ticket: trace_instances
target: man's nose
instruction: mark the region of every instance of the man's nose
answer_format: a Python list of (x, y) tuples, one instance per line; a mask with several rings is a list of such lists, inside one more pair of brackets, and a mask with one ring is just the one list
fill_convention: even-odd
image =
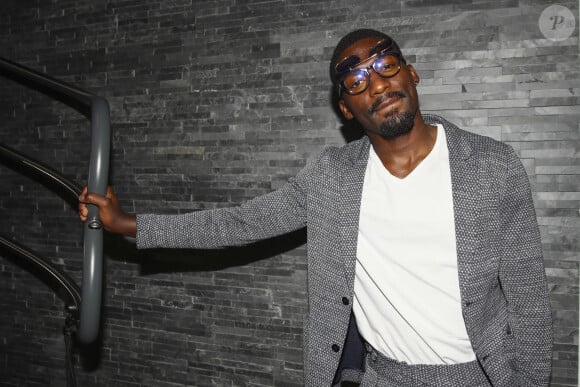
[(382, 77), (377, 74), (371, 69), (370, 71), (370, 83), (369, 87), (371, 95), (382, 94), (388, 89), (390, 88), (390, 78), (386, 78)]

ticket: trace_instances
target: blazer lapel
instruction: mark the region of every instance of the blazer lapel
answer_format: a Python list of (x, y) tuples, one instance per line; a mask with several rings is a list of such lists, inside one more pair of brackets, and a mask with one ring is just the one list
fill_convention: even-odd
[(459, 279), (461, 294), (464, 301), (469, 300), (473, 294), (470, 290), (474, 288), (473, 280), (475, 271), (479, 266), (475, 261), (474, 251), (479, 241), (479, 216), (481, 197), (481, 186), (479, 180), (479, 166), (478, 158), (472, 156), (472, 148), (462, 132), (449, 123), (444, 122), (448, 146), (453, 196)]
[(339, 210), (339, 223), (343, 256), (345, 280), (351, 295), (354, 291), (354, 277), (355, 273), (358, 233), (360, 208), (362, 191), (368, 158), (370, 143), (366, 135), (361, 141), (361, 146), (357, 147), (350, 158), (345, 162), (344, 170), (341, 176), (340, 188), (341, 194)]

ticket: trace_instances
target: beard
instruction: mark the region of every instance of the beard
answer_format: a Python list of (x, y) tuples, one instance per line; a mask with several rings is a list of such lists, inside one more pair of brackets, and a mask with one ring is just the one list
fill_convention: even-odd
[[(388, 140), (401, 136), (410, 132), (413, 127), (416, 114), (418, 110), (418, 106), (414, 112), (405, 112), (401, 113), (395, 110), (386, 114), (385, 119), (380, 125), (378, 129), (373, 131), (385, 139)], [(372, 115), (377, 113), (377, 110), (387, 98), (392, 98), (405, 99), (409, 97), (404, 91), (395, 91), (386, 93), (380, 97), (368, 108), (368, 113)]]
[(384, 122), (379, 126), (378, 134), (385, 139), (388, 140), (401, 136), (410, 132), (413, 127), (415, 118), (416, 112), (406, 112), (404, 113), (396, 113), (388, 116)]

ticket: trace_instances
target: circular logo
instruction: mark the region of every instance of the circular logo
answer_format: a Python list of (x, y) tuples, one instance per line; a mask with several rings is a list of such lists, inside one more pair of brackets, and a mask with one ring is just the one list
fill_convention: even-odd
[(574, 15), (567, 7), (559, 5), (551, 5), (542, 12), (539, 19), (539, 28), (543, 35), (548, 39), (554, 41), (561, 41), (570, 37), (575, 29), (575, 23), (576, 23)]

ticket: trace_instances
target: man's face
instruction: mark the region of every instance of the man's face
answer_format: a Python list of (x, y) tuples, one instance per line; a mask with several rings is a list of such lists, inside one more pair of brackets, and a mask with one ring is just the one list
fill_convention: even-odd
[[(401, 69), (396, 75), (389, 78), (381, 77), (370, 68), (370, 84), (362, 93), (353, 95), (343, 92), (340, 97), (339, 106), (345, 118), (350, 119), (355, 118), (369, 134), (374, 133), (379, 135), (386, 139), (394, 138), (409, 132), (413, 126), (419, 104), (415, 85), (420, 80), (412, 66), (401, 63)], [(379, 38), (369, 37), (358, 41), (344, 50), (340, 58), (346, 58), (352, 56), (358, 57), (363, 62), (355, 68), (366, 68), (372, 65), (376, 57), (368, 58), (374, 54), (373, 49), (381, 40)]]

